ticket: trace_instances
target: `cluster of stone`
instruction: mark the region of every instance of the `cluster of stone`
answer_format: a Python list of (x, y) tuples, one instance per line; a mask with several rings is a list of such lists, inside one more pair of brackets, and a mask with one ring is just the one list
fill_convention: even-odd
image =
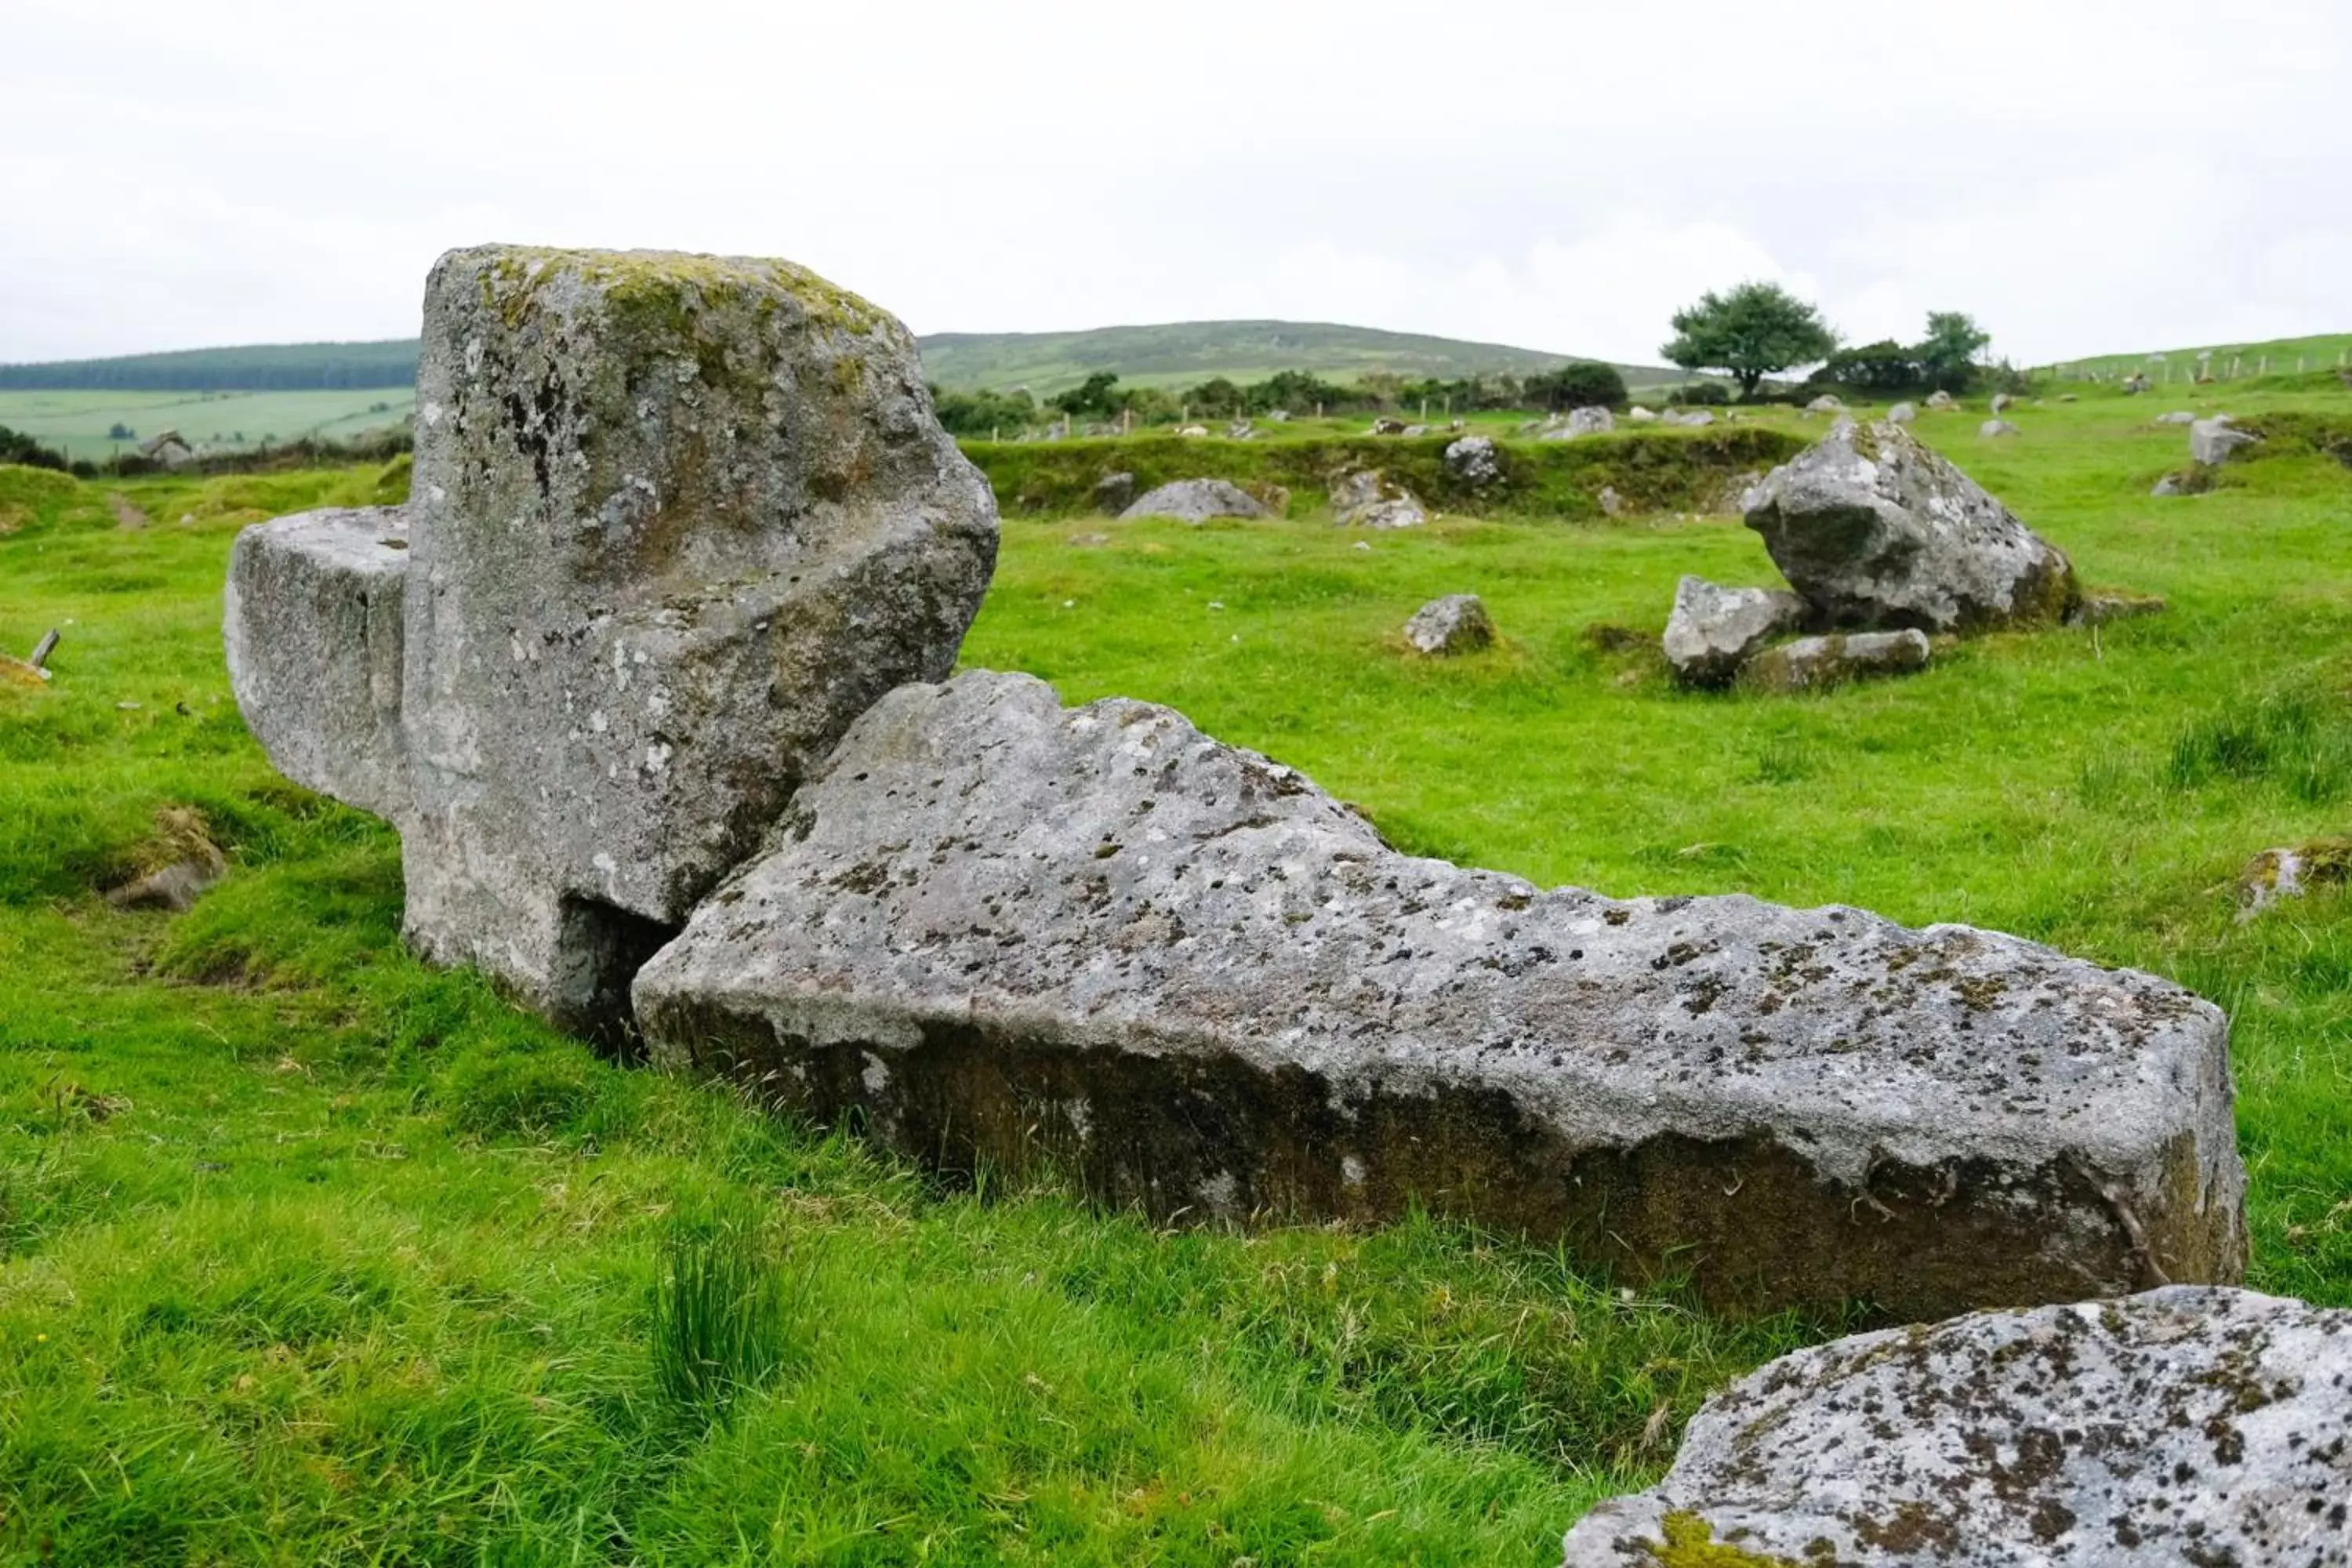
[(241, 535), (230, 568), (226, 638), (233, 686), (254, 733), (294, 780), (391, 819), (402, 830), (408, 940), (434, 960), (477, 966), (531, 1005), (575, 1027), (604, 1033), (624, 1016), (633, 971), (737, 863), (856, 716), (896, 685), (946, 676), (992, 572), (998, 531), (992, 493), (935, 420), (913, 340), (895, 319), (795, 266), (769, 260), (487, 247), (444, 256), (426, 283), (412, 500), (406, 507), (291, 516)]
[[(1298, 773), (1210, 738), (1170, 709), (1115, 699), (1072, 710), (1031, 677), (950, 669), (993, 567), (995, 505), (932, 415), (910, 339), (890, 317), (782, 262), (487, 248), (446, 257), (428, 283), (415, 499), (404, 508), (280, 519), (237, 542), (226, 633), (236, 695), (269, 755), (297, 780), (390, 818), (402, 831), (410, 941), (435, 960), (479, 967), (534, 1006), (951, 1173), (1048, 1165), (1154, 1215), (1384, 1220), (1419, 1206), (1536, 1237), (1629, 1281), (1673, 1274), (1720, 1306), (1937, 1318), (2240, 1279), (2247, 1246), (2224, 1016), (2179, 987), (1994, 933), (1727, 897), (1618, 900), (1406, 855)], [(1795, 1561), (1865, 1552), (1878, 1530), (1931, 1544), (1980, 1500), (1986, 1526), (2162, 1543), (2329, 1540), (2284, 1500), (2342, 1479), (2340, 1325), (2216, 1295), (2010, 1314), (1824, 1349), (1723, 1396), (1659, 1491), (1604, 1508), (1571, 1537), (1570, 1563), (1664, 1561), (1689, 1542)], [(1874, 635), (1918, 651), (1926, 631), (2045, 614), (2072, 591), (2063, 558), (1882, 442), (1866, 476), (1843, 447), (1768, 479), (1755, 507), (1798, 594), (1685, 592), (1728, 625), (1692, 657), (1729, 661), (1757, 628), (1846, 613), (1840, 585), (1869, 577), (1908, 625), (1824, 638), (1849, 658)], [(1433, 646), (1492, 637), (1481, 605), (1457, 599), (1428, 626)], [(2153, 1507), (2103, 1479), (2140, 1463), (2174, 1479)], [(1818, 548), (1813, 516), (1842, 518), (1844, 556)], [(1901, 1409), (1916, 1440), (1882, 1434), (1872, 1408)], [(1968, 561), (1929, 574), (1915, 557), (1965, 546)]]
[[(1742, 500), (1745, 516), (1795, 592), (1794, 605), (1774, 598), (1774, 614), (1761, 614), (1768, 591), (1723, 589), (1696, 578), (1684, 579), (1664, 640), (1665, 655), (1678, 679), (1692, 686), (1723, 685), (1738, 679), (1783, 689), (1925, 667), (1928, 635), (2055, 625), (2074, 616), (2084, 599), (2070, 562), (1974, 481), (1913, 436), (1906, 420), (1862, 423), (1842, 416), (1819, 443), (1771, 473)], [(1794, 630), (1913, 635), (1865, 641), (1858, 637), (1799, 646), (1748, 674), (1775, 637)]]

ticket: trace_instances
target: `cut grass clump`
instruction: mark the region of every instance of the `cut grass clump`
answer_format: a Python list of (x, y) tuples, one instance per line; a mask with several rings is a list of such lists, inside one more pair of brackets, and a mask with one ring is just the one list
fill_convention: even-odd
[(722, 1419), (739, 1395), (764, 1385), (787, 1364), (798, 1344), (801, 1297), (788, 1255), (781, 1255), (760, 1228), (740, 1216), (675, 1225), (662, 1240), (653, 1317), (651, 1352), (656, 1386), (674, 1408)]

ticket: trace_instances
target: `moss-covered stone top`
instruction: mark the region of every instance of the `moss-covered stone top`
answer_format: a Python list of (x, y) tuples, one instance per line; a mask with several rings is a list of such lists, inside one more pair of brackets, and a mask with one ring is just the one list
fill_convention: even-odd
[(549, 280), (569, 274), (593, 287), (621, 310), (675, 309), (691, 294), (707, 299), (789, 297), (814, 321), (862, 334), (892, 319), (866, 300), (788, 260), (655, 250), (614, 250), (499, 246), (486, 247), (481, 274), (485, 301), (513, 325)]

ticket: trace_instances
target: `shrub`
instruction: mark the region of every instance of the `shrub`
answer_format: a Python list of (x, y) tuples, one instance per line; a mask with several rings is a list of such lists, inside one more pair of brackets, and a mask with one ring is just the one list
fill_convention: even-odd
[(1726, 406), (1730, 401), (1729, 391), (1718, 383), (1696, 382), (1676, 388), (1667, 396), (1670, 404), (1693, 406)]
[(1591, 406), (1622, 409), (1631, 401), (1622, 376), (1614, 367), (1604, 363), (1571, 362), (1557, 370), (1528, 376), (1520, 383), (1523, 395), (1536, 405), (1553, 410)]
[(41, 445), (34, 437), (0, 426), (0, 463), (46, 468), (61, 472), (68, 471), (68, 464), (62, 453)]

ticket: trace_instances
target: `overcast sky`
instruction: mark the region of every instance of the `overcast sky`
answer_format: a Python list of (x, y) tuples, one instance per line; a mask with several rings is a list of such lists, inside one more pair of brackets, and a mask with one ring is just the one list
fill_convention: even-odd
[(1207, 5), (709, 3), (513, 5), (412, 0), (394, 6), (9, 0), (0, 64), (0, 362), (241, 342), (413, 335), (425, 270), (440, 249), (489, 239), (788, 256), (896, 311), (918, 331), (1021, 331), (1237, 316), (1346, 321), (1627, 360), (1654, 360), (1672, 310), (1707, 288), (1769, 277), (1815, 298), (1851, 341), (1916, 335), (1928, 309), (1970, 310), (2018, 361), (2352, 329), (2352, 14), (2347, 0), (1953, 0), (1929, 5), (1687, 0)]

